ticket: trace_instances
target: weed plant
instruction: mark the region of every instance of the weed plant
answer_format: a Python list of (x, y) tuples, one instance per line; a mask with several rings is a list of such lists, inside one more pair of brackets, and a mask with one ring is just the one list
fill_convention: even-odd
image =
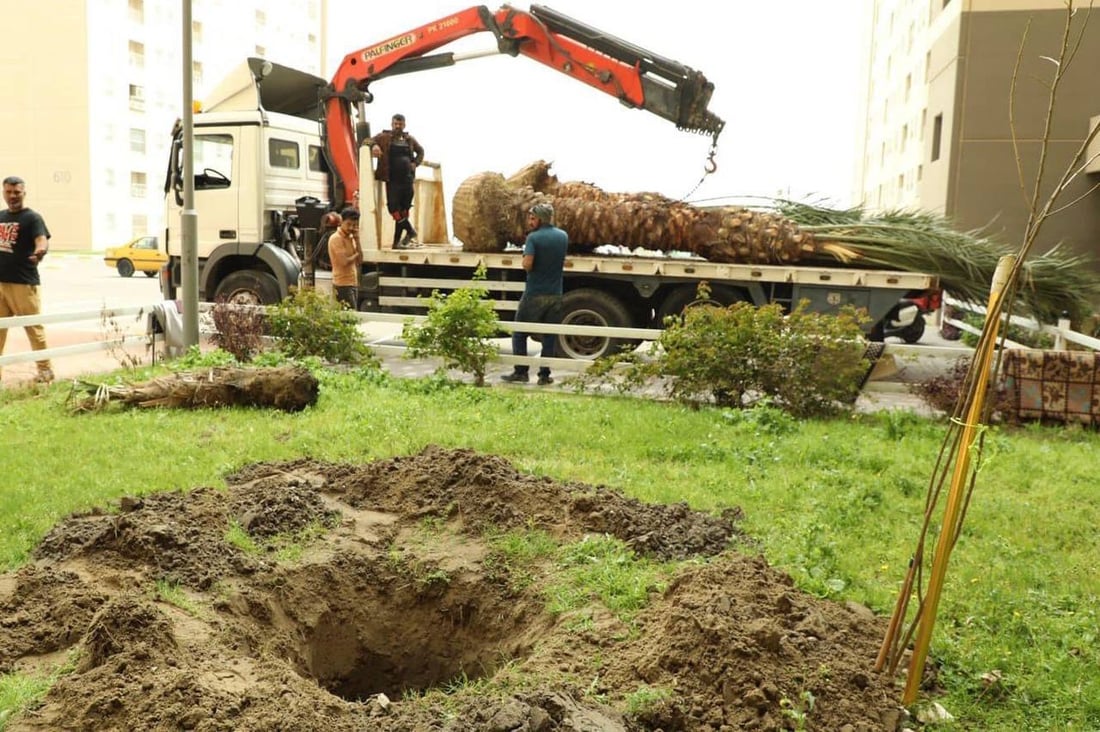
[[(253, 462), (301, 458), (358, 462), (416, 452), (431, 443), (503, 455), (529, 474), (612, 486), (639, 500), (666, 503), (685, 501), (695, 509), (717, 512), (739, 506), (744, 511), (742, 552), (762, 553), (806, 591), (839, 601), (858, 601), (885, 615), (890, 613), (921, 522), (927, 486), (942, 439), (943, 425), (904, 412), (798, 420), (772, 406), (752, 410), (705, 408), (619, 397), (460, 386), (437, 379), (399, 380), (366, 366), (338, 372), (320, 369), (321, 393), (316, 407), (293, 414), (243, 409), (193, 411), (150, 409), (71, 415), (65, 407), (66, 385), (0, 394), (0, 421), (8, 427), (0, 501), (0, 566), (9, 571), (27, 560), (33, 547), (59, 518), (129, 496), (219, 484), (225, 474)], [(1100, 576), (1094, 570), (1100, 563), (1100, 495), (1095, 466), (1100, 434), (1073, 427), (991, 427), (985, 435), (985, 457), (962, 535), (954, 551), (931, 654), (946, 695), (938, 700), (956, 717), (955, 729), (992, 730), (1100, 730)], [(552, 562), (566, 573), (590, 563), (606, 568), (603, 574), (572, 579), (566, 586), (618, 606), (627, 617), (645, 597), (637, 588), (659, 586), (664, 571), (623, 555), (613, 543), (566, 547), (560, 554), (535, 536), (502, 535), (493, 539), (495, 560), (520, 584), (527, 562)], [(0, 676), (0, 696), (18, 681)]]

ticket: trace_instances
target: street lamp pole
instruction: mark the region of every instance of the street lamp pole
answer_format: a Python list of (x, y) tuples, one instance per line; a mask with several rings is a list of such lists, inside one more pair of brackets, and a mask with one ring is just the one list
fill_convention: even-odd
[(182, 150), (183, 164), (183, 206), (181, 212), (181, 275), (183, 334), (185, 347), (197, 346), (199, 342), (198, 319), (198, 292), (197, 213), (194, 206), (194, 157), (192, 28), (192, 0), (182, 0), (183, 99)]

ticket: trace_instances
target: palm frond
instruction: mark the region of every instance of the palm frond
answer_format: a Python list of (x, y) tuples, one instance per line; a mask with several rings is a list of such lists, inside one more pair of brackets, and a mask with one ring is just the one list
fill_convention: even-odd
[[(902, 270), (925, 272), (939, 276), (942, 286), (958, 299), (982, 305), (987, 301), (994, 272), (1001, 257), (1016, 251), (987, 236), (981, 230), (963, 231), (955, 230), (947, 218), (929, 212), (893, 210), (869, 216), (860, 208), (838, 210), (799, 202), (781, 200), (776, 202), (776, 210), (822, 242), (821, 250), (828, 253), (832, 244), (857, 255), (861, 263)], [(1017, 293), (1018, 309), (1043, 322), (1051, 322), (1065, 315), (1076, 321), (1093, 312), (1092, 302), (1100, 296), (1100, 281), (1087, 257), (1070, 253), (1060, 244), (1043, 254), (1030, 256), (1023, 266), (1023, 274)]]

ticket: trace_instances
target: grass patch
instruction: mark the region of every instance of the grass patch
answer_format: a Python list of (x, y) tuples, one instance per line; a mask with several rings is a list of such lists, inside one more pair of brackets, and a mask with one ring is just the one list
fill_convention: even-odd
[(6, 729), (10, 718), (21, 711), (34, 708), (39, 705), (51, 686), (61, 677), (74, 671), (79, 655), (75, 652), (71, 652), (65, 662), (49, 673), (32, 673), (14, 672), (0, 675), (0, 732)]
[(662, 589), (664, 576), (659, 565), (637, 556), (620, 540), (607, 536), (589, 536), (578, 542), (562, 547), (558, 554), (558, 560), (564, 572), (564, 581), (558, 581), (547, 589), (550, 612), (560, 614), (583, 608), (594, 598), (628, 624), (647, 603), (650, 593)]
[[(926, 489), (945, 426), (903, 413), (797, 421), (774, 412), (690, 408), (626, 398), (459, 386), (439, 378), (405, 381), (364, 368), (337, 373), (322, 371), (318, 405), (294, 415), (260, 410), (136, 410), (71, 416), (64, 406), (68, 387), (0, 392), (0, 424), (8, 427), (0, 501), (0, 567), (17, 568), (56, 520), (128, 496), (222, 484), (222, 476), (250, 462), (312, 457), (319, 460), (362, 461), (415, 452), (432, 443), (502, 455), (530, 474), (612, 486), (638, 499), (714, 511), (741, 506), (750, 547), (793, 576), (799, 586), (822, 597), (862, 602), (881, 613), (890, 612), (920, 525)], [(1100, 607), (1100, 496), (1095, 467), (1100, 435), (1083, 429), (1031, 427), (988, 429), (986, 460), (948, 576), (931, 651), (948, 695), (938, 700), (955, 715), (959, 729), (1100, 730), (1100, 653), (1097, 641)], [(541, 562), (561, 563), (570, 578), (552, 598), (564, 610), (583, 596), (599, 597), (613, 611), (629, 618), (663, 580), (663, 569), (637, 560), (623, 547), (598, 537), (557, 550), (547, 536), (522, 531), (491, 537), (492, 556), (511, 582), (531, 581), (523, 572)], [(258, 544), (230, 525), (225, 538), (243, 551), (279, 551)], [(290, 562), (309, 544), (306, 536), (285, 544)], [(429, 586), (446, 582), (425, 566), (422, 577)]]
[(202, 608), (183, 590), (179, 587), (178, 583), (171, 582), (162, 579), (156, 582), (154, 590), (154, 596), (156, 600), (175, 606), (192, 616), (197, 617), (202, 614)]

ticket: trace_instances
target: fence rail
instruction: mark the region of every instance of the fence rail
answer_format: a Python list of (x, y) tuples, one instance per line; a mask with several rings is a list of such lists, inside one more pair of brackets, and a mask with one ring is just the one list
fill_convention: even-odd
[[(1057, 325), (1044, 324), (1028, 317), (1002, 315), (1002, 323), (1007, 322), (1035, 332), (1054, 336), (1054, 350), (1068, 350), (1066, 343), (1071, 343), (1095, 350), (1100, 350), (1100, 339), (1074, 331), (1068, 319), (1059, 319)], [(941, 322), (949, 324), (971, 334), (980, 335), (982, 330), (957, 318), (947, 317), (946, 312), (948, 307), (985, 316), (988, 310), (983, 306), (959, 301), (947, 295), (944, 299), (944, 307), (941, 311)], [(1006, 339), (1005, 343), (1009, 348), (1030, 349), (1031, 347)]]
[[(0, 318), (0, 328), (17, 328), (35, 324), (52, 325), (98, 321), (104, 324), (102, 333), (89, 333), (90, 341), (38, 351), (29, 351), (0, 356), (0, 367), (46, 359), (58, 359), (115, 350), (128, 345), (142, 344), (148, 348), (154, 347), (163, 334), (156, 335), (149, 321), (160, 302), (148, 305)], [(511, 333), (520, 327), (524, 333), (605, 337), (646, 342), (658, 340), (662, 331), (658, 329), (628, 328), (498, 321), (497, 326), (502, 333)], [(905, 357), (957, 358), (970, 352), (968, 348), (891, 344), (885, 344), (884, 353)], [(501, 353), (498, 362), (509, 365), (547, 366), (569, 370), (586, 370), (588, 362), (567, 358), (544, 358), (540, 356), (516, 356), (510, 353)], [(401, 357), (408, 350), (397, 334), (383, 335), (367, 332), (364, 339), (379, 356)], [(371, 324), (403, 325), (407, 322), (423, 322), (426, 316), (388, 313), (361, 313), (355, 313), (359, 321), (369, 328)], [(215, 332), (208, 316), (212, 304), (200, 302), (200, 335), (210, 335)], [(130, 332), (119, 334), (118, 322), (130, 316), (137, 327)]]

